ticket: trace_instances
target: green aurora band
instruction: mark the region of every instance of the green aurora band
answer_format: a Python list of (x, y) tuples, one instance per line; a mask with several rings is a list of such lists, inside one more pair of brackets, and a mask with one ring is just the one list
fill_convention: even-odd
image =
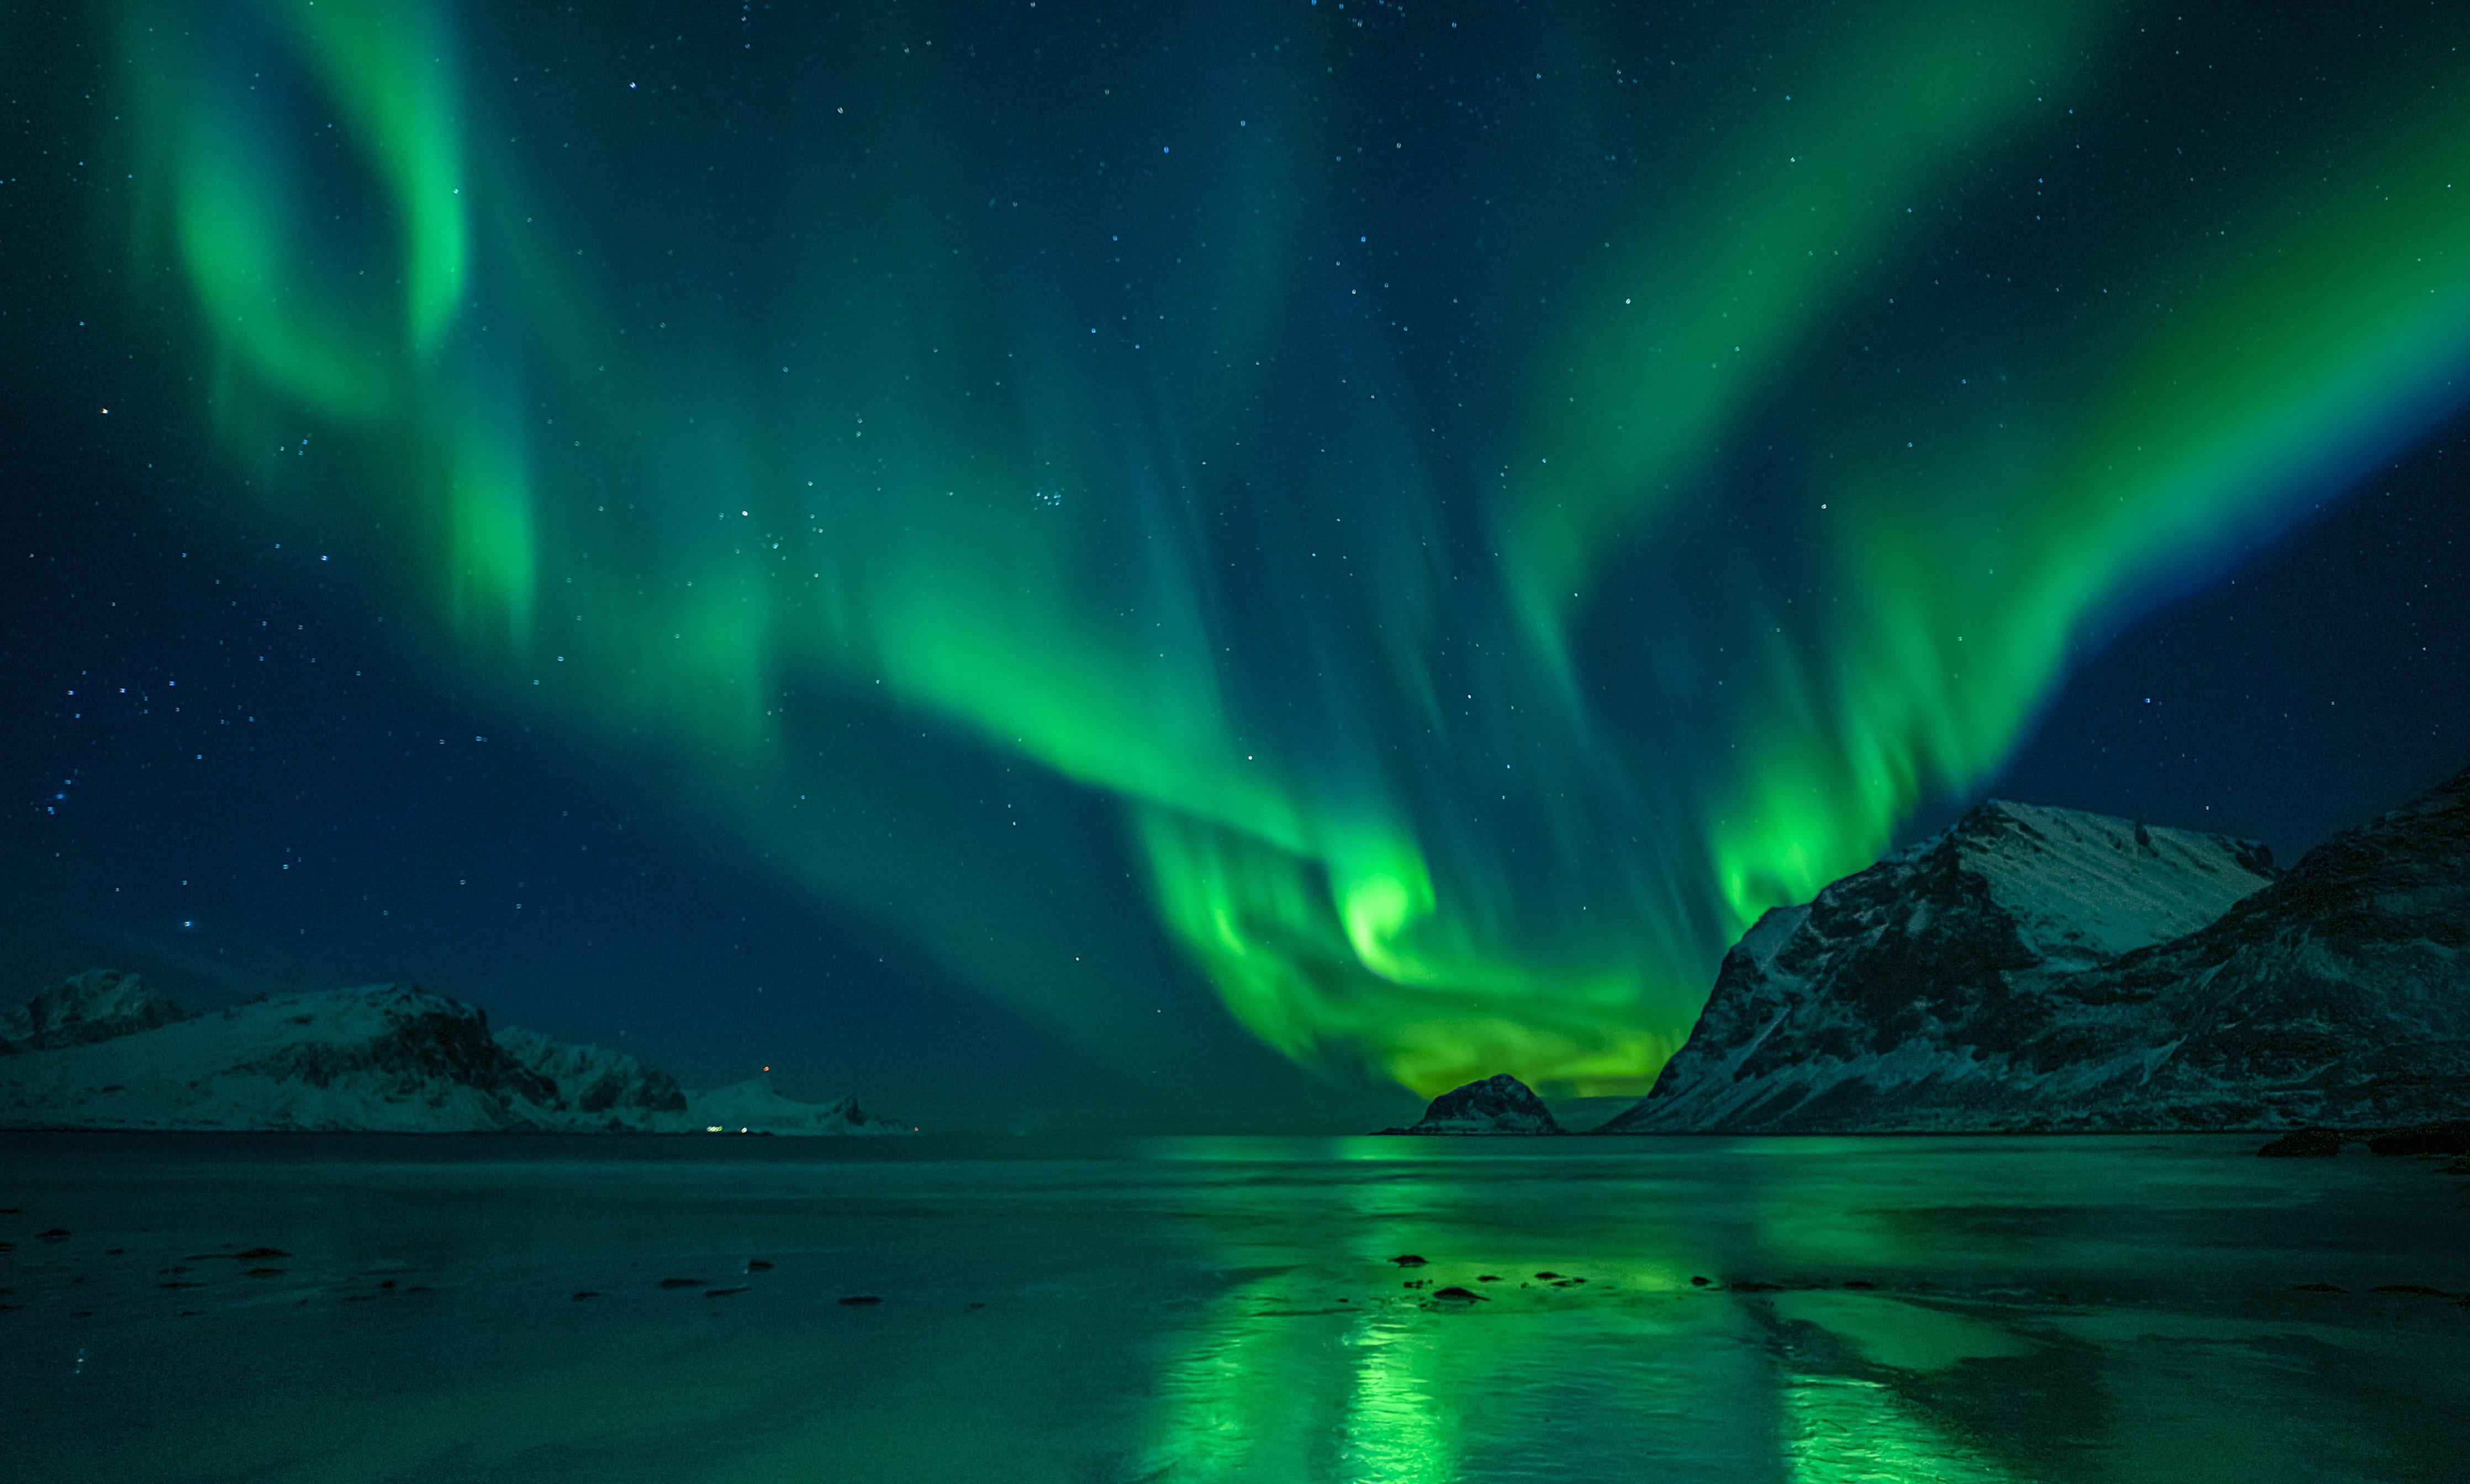
[[(1488, 1072), (1606, 1093), (1642, 1088), (1687, 1034), (1722, 950), (1756, 917), (1875, 859), (1918, 806), (1980, 784), (2107, 624), (2205, 573), (2454, 405), (2470, 322), (2470, 68), (2451, 35), (2385, 41), (2353, 86), (2291, 86), (2304, 60), (2366, 30), (2295, 34), (2190, 70), (2179, 12), (2124, 4), (1895, 4), (1761, 20), (1562, 7), (1496, 17), (1291, 6), (1208, 18), (946, 5), (819, 19), (734, 12), (695, 20), (324, 0), (121, 8), (132, 277), (193, 327), (202, 412), (272, 519), (304, 529), (383, 530), (441, 666), (575, 741), (663, 749), (684, 806), (728, 821), (799, 884), (908, 937), (971, 985), (1104, 1043), (1108, 1006), (1075, 963), (1131, 860), (1140, 897), (1241, 1023), (1285, 1055), (1434, 1091)], [(1078, 798), (1121, 820), (1120, 860), (1055, 824)], [(1019, 768), (1051, 781), (990, 806), (952, 783)]]

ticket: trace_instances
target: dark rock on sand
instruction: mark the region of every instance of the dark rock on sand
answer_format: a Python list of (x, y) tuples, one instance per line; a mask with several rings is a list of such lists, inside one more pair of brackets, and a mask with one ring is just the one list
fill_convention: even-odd
[(1441, 1288), (1432, 1294), (1432, 1298), (1437, 1301), (1447, 1301), (1456, 1303), (1488, 1302), (1488, 1299), (1466, 1288), (1453, 1286)]
[(2370, 1150), (2380, 1155), (2470, 1154), (2470, 1120), (2451, 1120), (2394, 1130), (2370, 1137), (2367, 1141)]

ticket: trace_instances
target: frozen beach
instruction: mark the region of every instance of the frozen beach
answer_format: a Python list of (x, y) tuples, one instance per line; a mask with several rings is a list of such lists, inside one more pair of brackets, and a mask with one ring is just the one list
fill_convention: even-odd
[(878, 1141), (18, 1133), (0, 1141), (0, 1413), (12, 1477), (21, 1480), (1268, 1481), (1750, 1480), (2342, 1481), (2458, 1478), (2470, 1384), (2466, 1185), (2412, 1159), (2257, 1160), (2254, 1138)]

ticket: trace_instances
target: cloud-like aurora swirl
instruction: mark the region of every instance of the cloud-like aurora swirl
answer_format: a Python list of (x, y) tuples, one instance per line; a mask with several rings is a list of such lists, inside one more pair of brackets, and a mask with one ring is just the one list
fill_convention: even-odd
[[(1757, 915), (1871, 861), (1921, 801), (1975, 786), (2018, 742), (2096, 625), (2201, 573), (2452, 406), (2470, 335), (2470, 67), (2443, 45), (2392, 46), (2304, 107), (2185, 100), (2171, 12), (2123, 4), (1970, 6), (1929, 0), (1763, 21), (1551, 7), (1514, 19), (1279, 7), (1206, 19), (948, 6), (825, 20), (732, 12), (691, 24), (395, 3), (228, 0), (115, 10), (128, 112), (133, 280), (185, 316), (212, 427), (277, 520), (384, 532), (453, 672), (575, 738), (649, 738), (671, 751), (680, 802), (725, 816), (797, 881), (904, 933), (979, 988), (1104, 1039), (1105, 997), (1069, 987), (1058, 900), (1109, 901), (1106, 865), (1027, 816), (957, 800), (939, 769), (1028, 767), (1117, 812), (1144, 902), (1243, 1024), (1284, 1054), (1435, 1090), (1490, 1071), (1605, 1092), (1641, 1086), (1686, 1035), (1721, 951)], [(2256, 98), (2286, 101), (2278, 67), (2331, 33), (2233, 58)]]

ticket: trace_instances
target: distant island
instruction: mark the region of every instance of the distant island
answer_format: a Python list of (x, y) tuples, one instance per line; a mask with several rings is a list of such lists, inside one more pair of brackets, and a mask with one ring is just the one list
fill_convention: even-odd
[(0, 1015), (0, 1127), (407, 1132), (718, 1133), (867, 1135), (915, 1132), (865, 1113), (852, 1097), (818, 1104), (781, 1097), (764, 1075), (709, 1091), (686, 1091), (668, 1075), (601, 1047), (563, 1043), (521, 1028), (491, 1031), (483, 1010), (414, 986), (381, 985), (265, 998), (218, 1011), (193, 1014), (130, 973), (90, 969)]
[[(2411, 802), (2323, 843), (2284, 873), (2255, 843), (2056, 808), (1987, 800), (1945, 832), (1827, 887), (1808, 904), (1767, 912), (1726, 956), (1700, 1021), (1645, 1098), (1593, 1133), (2290, 1129), (2377, 1131), (2470, 1117), (2470, 769)], [(1444, 1094), (1408, 1133), (1534, 1133), (1541, 1101), (1505, 1075)]]

